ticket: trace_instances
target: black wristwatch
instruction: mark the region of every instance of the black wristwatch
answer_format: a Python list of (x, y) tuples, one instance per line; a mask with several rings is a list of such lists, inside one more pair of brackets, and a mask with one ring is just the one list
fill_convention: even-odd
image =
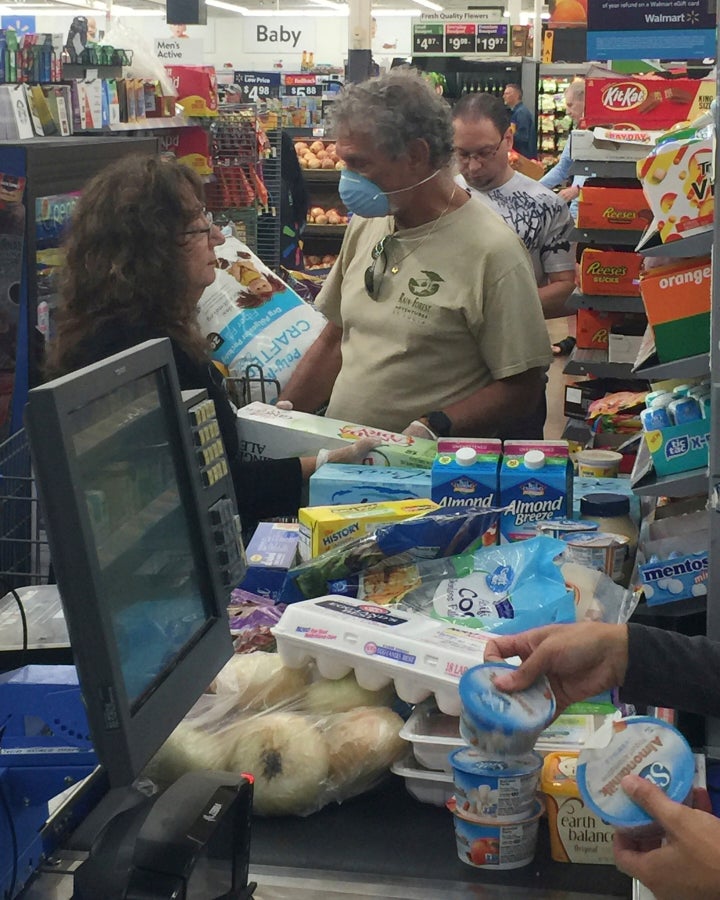
[(442, 411), (433, 411), (424, 415), (423, 418), (426, 419), (431, 430), (439, 437), (450, 437), (452, 429), (452, 422), (448, 416)]

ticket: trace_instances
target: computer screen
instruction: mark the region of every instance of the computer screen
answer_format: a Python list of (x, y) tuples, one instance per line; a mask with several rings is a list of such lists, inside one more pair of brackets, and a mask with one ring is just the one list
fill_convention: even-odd
[(46, 519), (50, 549), (95, 748), (113, 786), (129, 785), (233, 652), (226, 612), (228, 590), (223, 584), (210, 523), (209, 498), (202, 482), (168, 340), (151, 341), (29, 391), (26, 423), (40, 499)]

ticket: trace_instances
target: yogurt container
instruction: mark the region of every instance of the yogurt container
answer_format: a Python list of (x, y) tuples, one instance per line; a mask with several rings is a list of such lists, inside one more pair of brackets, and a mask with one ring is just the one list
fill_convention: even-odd
[(453, 813), (457, 850), (460, 860), (473, 867), (498, 870), (514, 869), (529, 865), (534, 858), (537, 840), (538, 822), (544, 807), (540, 800), (534, 800), (531, 816), (521, 821), (502, 823), (495, 820), (485, 821), (471, 821), (458, 812), (455, 801), (451, 799), (447, 805)]
[(615, 582), (622, 582), (629, 551), (630, 539), (624, 535), (594, 531), (584, 531), (563, 536), (566, 546), (563, 556), (566, 561), (573, 562), (591, 569), (601, 571), (610, 576)]
[(547, 679), (543, 676), (528, 689), (509, 694), (495, 688), (494, 681), (498, 674), (516, 668), (508, 663), (488, 663), (468, 669), (459, 680), (459, 694), (462, 707), (460, 725), (460, 733), (475, 749), (493, 757), (510, 754), (525, 754), (531, 751), (539, 735), (554, 717), (556, 706), (555, 699)]
[(450, 761), (452, 765), (457, 811), (466, 818), (475, 821), (519, 819), (525, 819), (532, 814), (543, 758), (534, 752), (523, 756), (511, 756), (499, 759), (489, 759), (471, 748), (464, 747), (450, 754)]
[(578, 475), (582, 477), (617, 477), (622, 459), (622, 454), (615, 451), (599, 449), (581, 450), (576, 456)]
[(644, 834), (657, 832), (659, 825), (623, 791), (620, 782), (627, 774), (636, 774), (656, 784), (674, 801), (684, 803), (691, 795), (695, 770), (693, 753), (682, 735), (671, 724), (649, 716), (612, 719), (596, 733), (579, 755), (577, 770), (577, 780), (579, 791), (586, 806), (604, 821), (620, 829)]
[(580, 532), (587, 532), (593, 530), (597, 530), (598, 526), (594, 523), (572, 519), (558, 518), (560, 519), (553, 519), (538, 523), (536, 527), (537, 532), (542, 535), (562, 539), (564, 536)]

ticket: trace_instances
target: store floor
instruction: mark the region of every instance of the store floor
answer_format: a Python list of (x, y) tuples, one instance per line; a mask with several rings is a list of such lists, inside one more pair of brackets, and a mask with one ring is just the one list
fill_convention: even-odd
[[(567, 356), (555, 357), (548, 373), (548, 383), (546, 391), (547, 403), (547, 415), (544, 433), (545, 439), (558, 439), (562, 437), (566, 420), (563, 414), (565, 384), (575, 380), (573, 376), (567, 376), (563, 374), (563, 370), (568, 360)], [(554, 343), (568, 336), (570, 319), (562, 318), (547, 321), (550, 340)]]

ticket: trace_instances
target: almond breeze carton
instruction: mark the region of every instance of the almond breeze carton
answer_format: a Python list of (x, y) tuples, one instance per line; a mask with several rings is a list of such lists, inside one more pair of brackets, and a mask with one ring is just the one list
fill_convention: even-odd
[(503, 448), (504, 454), (500, 470), (500, 506), (504, 508), (500, 520), (500, 542), (504, 543), (536, 537), (536, 525), (542, 521), (570, 516), (572, 509), (572, 465), (569, 458), (568, 445), (563, 441), (505, 441)]
[(498, 472), (502, 449), (502, 441), (495, 439), (453, 442), (442, 440), (438, 446), (438, 454), (431, 469), (431, 498), (442, 508), (489, 508), (498, 506)]

